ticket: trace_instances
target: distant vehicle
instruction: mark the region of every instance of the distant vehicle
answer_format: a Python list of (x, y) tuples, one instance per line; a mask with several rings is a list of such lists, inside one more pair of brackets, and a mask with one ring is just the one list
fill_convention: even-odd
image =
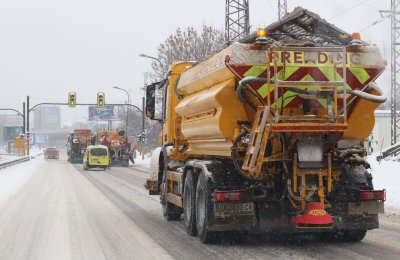
[(72, 163), (73, 164), (77, 164), (82, 163), (83, 154), (86, 147), (91, 143), (91, 139), (92, 133), (90, 129), (75, 129), (74, 132), (70, 133), (68, 140), (67, 147), (68, 161)]
[(124, 167), (129, 167), (130, 148), (131, 146), (126, 135), (125, 131), (120, 130), (112, 131), (108, 131), (104, 130), (99, 132), (96, 137), (97, 139), (96, 141), (101, 144), (107, 146), (109, 150), (111, 162), (111, 166)]
[(110, 164), (110, 160), (108, 147), (103, 145), (91, 145), (86, 148), (83, 158), (83, 169), (85, 170), (89, 170), (92, 168), (102, 168), (104, 171)]
[(55, 147), (47, 147), (44, 152), (44, 158), (47, 159), (57, 159), (58, 161), (59, 157), (59, 150)]

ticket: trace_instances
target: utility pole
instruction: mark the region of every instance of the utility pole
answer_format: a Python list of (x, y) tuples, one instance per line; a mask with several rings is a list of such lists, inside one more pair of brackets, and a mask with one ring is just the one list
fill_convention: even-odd
[(400, 115), (397, 113), (400, 108), (400, 83), (398, 78), (398, 74), (400, 71), (400, 16), (400, 0), (391, 0), (391, 10), (379, 10), (383, 18), (383, 13), (388, 13), (391, 18), (391, 105), (390, 103), (391, 111), (391, 145), (393, 145), (400, 141)]
[(391, 0), (391, 145), (395, 144), (399, 141), (400, 129), (400, 117), (398, 114), (398, 109), (400, 109), (399, 103), (400, 101), (400, 84), (397, 75), (399, 71), (400, 67), (400, 23), (399, 18), (400, 4), (400, 0)]
[(226, 9), (225, 16), (225, 41), (229, 43), (230, 42), (238, 40), (246, 37), (250, 34), (249, 11), (249, 0), (226, 0), (226, 4), (225, 9)]
[(27, 149), (27, 155), (29, 156), (29, 147), (30, 139), (29, 141), (30, 136), (30, 132), (29, 134), (30, 128), (29, 129), (30, 125), (29, 123), (30, 119), (29, 114), (30, 109), (29, 96), (27, 96), (26, 107), (27, 105), (26, 112), (27, 110), (26, 117), (26, 133)]
[(282, 20), (280, 19), (287, 14), (287, 0), (278, 0), (278, 20)]
[(144, 134), (145, 130), (145, 98), (143, 95), (142, 100), (142, 131)]
[(142, 155), (142, 160), (144, 160), (145, 144), (145, 137), (146, 139), (145, 134), (145, 98), (143, 95), (142, 100), (142, 153), (141, 151)]
[[(25, 102), (23, 102), (22, 116), (23, 118), (23, 133), (25, 140), (25, 145), (27, 145), (29, 146), (29, 142), (28, 140), (28, 144), (26, 144), (27, 140), (26, 131), (26, 111)], [(25, 156), (27, 152), (27, 149), (24, 145), (24, 156)]]
[[(23, 122), (23, 132), (24, 136), (26, 132), (26, 123), (25, 119), (26, 117), (26, 113), (25, 102), (23, 102), (23, 108), (22, 112)], [(25, 137), (26, 139), (26, 136)]]

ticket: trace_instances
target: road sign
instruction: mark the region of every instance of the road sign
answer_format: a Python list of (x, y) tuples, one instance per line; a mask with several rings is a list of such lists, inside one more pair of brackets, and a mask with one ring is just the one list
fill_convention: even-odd
[(25, 140), (23, 139), (16, 139), (14, 140), (13, 141), (13, 148), (24, 148), (25, 146)]

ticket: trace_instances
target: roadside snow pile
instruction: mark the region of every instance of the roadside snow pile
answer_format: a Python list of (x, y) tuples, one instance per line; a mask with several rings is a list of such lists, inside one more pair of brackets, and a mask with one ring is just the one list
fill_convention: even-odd
[(8, 154), (1, 154), (0, 157), (0, 163), (2, 162), (6, 162), (11, 160), (18, 159), (19, 157), (18, 155)]
[[(22, 157), (16, 154), (12, 154), (2, 153), (4, 154), (0, 154), (0, 163), (14, 160)], [(43, 150), (36, 147), (30, 148), (30, 151), (29, 151), (31, 158), (35, 158), (39, 156), (43, 155)]]
[(370, 155), (368, 162), (370, 163), (372, 170), (373, 181), (374, 185), (374, 189), (386, 189), (386, 197), (385, 210), (388, 212), (393, 212), (400, 213), (400, 162), (389, 160), (382, 160), (380, 163), (375, 160), (376, 156)]
[(41, 155), (43, 155), (44, 152), (43, 149), (40, 149), (36, 147), (34, 147), (30, 149), (30, 154), (31, 158), (35, 158)]
[(136, 157), (135, 161), (135, 165), (140, 166), (144, 168), (150, 168), (150, 162), (151, 156), (149, 154), (145, 154), (145, 158), (143, 159), (142, 160), (142, 156), (140, 156)]
[(9, 167), (0, 170), (0, 210), (6, 202), (16, 194), (31, 177), (33, 173), (36, 166), (39, 162), (38, 160), (30, 160), (32, 161), (25, 162)]

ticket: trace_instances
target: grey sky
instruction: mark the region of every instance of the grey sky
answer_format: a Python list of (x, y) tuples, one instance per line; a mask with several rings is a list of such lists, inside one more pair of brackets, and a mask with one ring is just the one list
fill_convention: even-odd
[[(140, 52), (155, 56), (157, 46), (178, 27), (194, 26), (199, 28), (203, 24), (210, 24), (223, 31), (224, 25), (225, 0), (96, 0), (16, 0), (10, 1), (0, 0), (0, 87), (2, 91), (0, 98), (0, 108), (10, 107), (20, 109), (27, 94), (31, 96), (33, 105), (40, 102), (66, 102), (68, 91), (76, 91), (79, 102), (95, 102), (96, 92), (101, 91), (106, 92), (106, 102), (123, 102), (127, 96), (122, 92), (111, 88), (116, 85), (131, 90), (133, 104), (141, 105), (139, 88), (143, 83), (143, 72), (150, 70), (150, 60), (137, 57)], [(305, 0), (301, 1), (288, 0), (289, 12), (296, 6), (302, 6), (316, 13), (346, 31), (351, 33), (367, 27), (380, 17), (378, 9), (390, 9), (390, 0)], [(250, 0), (250, 21), (253, 29), (271, 23), (277, 19), (277, 0)], [(380, 45), (386, 57), (390, 59), (390, 21), (388, 19), (361, 32), (362, 39)], [(70, 122), (75, 120), (82, 121), (81, 109), (73, 110), (64, 108), (62, 120)], [(380, 81), (383, 89), (389, 90), (390, 77), (388, 69)]]

